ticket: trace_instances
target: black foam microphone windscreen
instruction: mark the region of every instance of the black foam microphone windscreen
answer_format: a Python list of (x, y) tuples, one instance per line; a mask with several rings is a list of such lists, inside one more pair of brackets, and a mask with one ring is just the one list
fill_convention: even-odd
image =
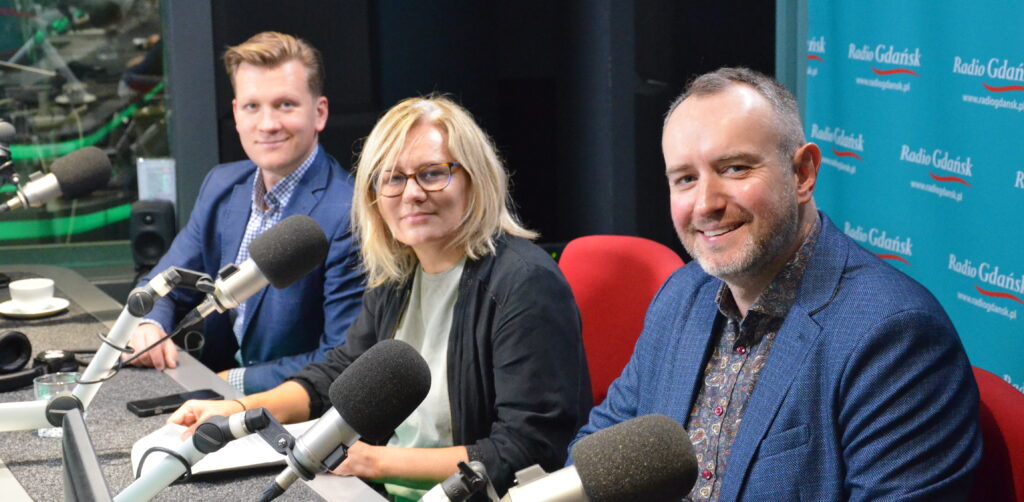
[(652, 414), (635, 418), (596, 432), (579, 441), (572, 450), (572, 456), (585, 493), (591, 502), (678, 501), (689, 493), (696, 479), (697, 468), (694, 450), (687, 433), (683, 427), (675, 421), (663, 415)]
[(329, 393), (331, 402), (346, 423), (362, 437), (375, 442), (386, 440), (398, 426), (418, 407), (429, 391), (431, 380), (429, 368), (420, 354), (407, 343), (393, 339), (379, 342), (360, 356), (332, 383)]
[(57, 180), (61, 193), (65, 198), (70, 199), (86, 195), (104, 186), (109, 182), (112, 168), (108, 157), (102, 150), (96, 147), (85, 147), (57, 159), (52, 164), (50, 170)]
[(249, 246), (250, 256), (271, 285), (279, 289), (287, 287), (310, 272), (325, 260), (329, 246), (323, 231), (314, 219), (305, 215), (292, 215), (281, 221), (255, 238)]

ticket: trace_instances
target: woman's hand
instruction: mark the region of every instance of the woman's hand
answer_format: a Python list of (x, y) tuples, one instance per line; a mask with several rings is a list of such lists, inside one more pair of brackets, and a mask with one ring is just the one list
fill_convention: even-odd
[(388, 454), (388, 447), (369, 445), (361, 441), (357, 441), (348, 450), (346, 459), (332, 472), (339, 475), (348, 476), (353, 476), (365, 479), (379, 479), (385, 475), (384, 461)]
[(408, 448), (381, 446), (372, 446), (363, 442), (357, 442), (349, 448), (347, 458), (332, 472), (339, 475), (352, 476), (375, 481), (394, 483), (416, 488), (429, 489), (458, 470), (457, 464), (461, 461), (468, 462), (468, 452), (464, 446), (437, 448)]
[(181, 438), (186, 439), (194, 433), (199, 424), (214, 416), (224, 416), (243, 411), (242, 405), (234, 400), (188, 400), (168, 418), (167, 422), (187, 426), (187, 430), (182, 434)]

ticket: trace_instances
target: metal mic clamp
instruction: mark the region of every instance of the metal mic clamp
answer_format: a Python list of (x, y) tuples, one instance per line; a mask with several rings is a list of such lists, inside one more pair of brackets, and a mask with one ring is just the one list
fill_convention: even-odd
[(459, 471), (453, 474), (431, 489), (421, 498), (419, 502), (465, 502), (478, 493), (484, 492), (488, 499), (494, 502), (498, 502), (498, 497), (482, 463), (478, 461), (473, 461), (468, 464), (460, 461), (458, 465)]
[(261, 419), (265, 421), (261, 426), (252, 430), (257, 430), (260, 437), (278, 453), (284, 455), (290, 455), (296, 441), (294, 437), (269, 413), (264, 413)]
[(214, 290), (214, 283), (208, 274), (173, 266), (162, 272), (142, 287), (133, 289), (129, 295), (126, 306), (131, 314), (136, 317), (143, 317), (151, 311), (156, 301), (167, 294), (176, 287), (197, 291), (208, 294)]
[(459, 472), (443, 481), (442, 486), (444, 492), (452, 502), (463, 502), (469, 499), (473, 495), (488, 487), (490, 482), (487, 476), (486, 471), (482, 463), (474, 461), (469, 464), (461, 461), (458, 464)]

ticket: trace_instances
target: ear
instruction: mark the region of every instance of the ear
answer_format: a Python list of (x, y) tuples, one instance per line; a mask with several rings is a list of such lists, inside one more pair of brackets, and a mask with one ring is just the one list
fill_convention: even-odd
[(795, 152), (793, 159), (793, 167), (796, 180), (798, 198), (798, 202), (802, 204), (812, 200), (814, 190), (821, 161), (821, 152), (819, 147), (813, 143), (806, 143)]
[(329, 112), (328, 101), (325, 96), (319, 96), (316, 100), (315, 106), (316, 112), (316, 129), (317, 133), (322, 132), (325, 127)]
[(239, 114), (238, 105), (237, 99), (232, 99), (231, 103), (232, 105), (232, 112), (234, 121), (237, 129), (239, 122), (239, 117), (238, 119)]

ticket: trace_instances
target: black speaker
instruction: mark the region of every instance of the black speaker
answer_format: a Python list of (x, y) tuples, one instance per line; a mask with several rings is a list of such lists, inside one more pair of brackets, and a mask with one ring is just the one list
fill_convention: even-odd
[(168, 249), (176, 233), (174, 205), (170, 201), (162, 200), (140, 200), (132, 204), (129, 230), (133, 259), (138, 269), (149, 269), (156, 265), (160, 259)]

